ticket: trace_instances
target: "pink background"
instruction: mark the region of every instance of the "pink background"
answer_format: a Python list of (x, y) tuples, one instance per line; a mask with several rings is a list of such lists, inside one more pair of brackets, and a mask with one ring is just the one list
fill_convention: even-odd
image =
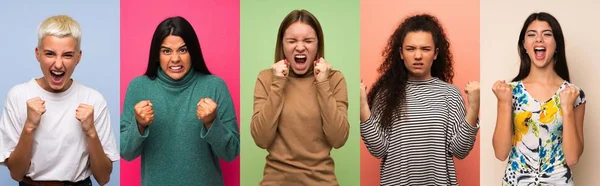
[[(239, 110), (239, 89), (240, 85), (239, 68), (239, 42), (240, 36), (239, 27), (240, 7), (239, 0), (221, 0), (217, 1), (211, 0), (174, 0), (166, 1), (148, 0), (141, 2), (129, 0), (121, 0), (120, 37), (121, 41), (120, 60), (120, 85), (121, 109), (128, 84), (133, 78), (143, 75), (146, 69), (152, 35), (157, 25), (163, 20), (172, 16), (182, 16), (190, 22), (198, 35), (204, 58), (210, 71), (223, 79), (227, 84), (233, 100), (238, 120), (240, 119)], [(136, 186), (140, 185), (140, 157), (130, 163), (121, 158), (121, 185)], [(221, 161), (225, 185), (230, 186), (239, 185), (239, 157), (231, 163)]]

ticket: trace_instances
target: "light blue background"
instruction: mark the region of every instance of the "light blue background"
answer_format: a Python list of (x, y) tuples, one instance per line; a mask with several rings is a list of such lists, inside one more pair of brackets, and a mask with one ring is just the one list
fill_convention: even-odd
[[(15, 85), (26, 82), (33, 78), (43, 77), (39, 64), (35, 59), (34, 50), (37, 45), (37, 27), (44, 19), (52, 15), (65, 14), (75, 19), (82, 26), (82, 46), (83, 56), (72, 77), (82, 84), (97, 90), (104, 95), (108, 103), (111, 117), (111, 123), (116, 140), (116, 144), (120, 145), (119, 128), (119, 93), (120, 27), (120, 5), (118, 0), (89, 1), (78, 1), (56, 0), (48, 1), (14, 0), (0, 3), (0, 52), (0, 105), (3, 109), (8, 90)], [(18, 183), (11, 179), (10, 174), (5, 166), (0, 166), (0, 185), (18, 185)], [(120, 167), (118, 161), (113, 163), (113, 169), (108, 186), (117, 186), (120, 182)], [(98, 183), (93, 180), (94, 186)]]

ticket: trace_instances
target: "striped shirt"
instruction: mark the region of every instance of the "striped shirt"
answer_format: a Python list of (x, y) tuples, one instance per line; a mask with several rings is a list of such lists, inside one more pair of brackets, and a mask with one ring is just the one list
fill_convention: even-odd
[(399, 119), (398, 116), (400, 109), (396, 111), (392, 120), (392, 125), (384, 130), (380, 129), (380, 121), (383, 108), (381, 103), (387, 100), (378, 99), (373, 103), (371, 117), (360, 125), (362, 139), (373, 156), (382, 160), (380, 167), (380, 185), (458, 185), (455, 168), (452, 156), (462, 159), (468, 155), (474, 144), (478, 128), (468, 124), (465, 118), (466, 111), (460, 91), (453, 85), (436, 78), (427, 80), (415, 81), (407, 81), (405, 111)]

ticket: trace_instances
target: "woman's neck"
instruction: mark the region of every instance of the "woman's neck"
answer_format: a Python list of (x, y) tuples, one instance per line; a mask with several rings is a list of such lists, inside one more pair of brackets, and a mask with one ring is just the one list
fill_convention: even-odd
[(561, 83), (564, 81), (556, 72), (553, 68), (553, 65), (547, 65), (546, 67), (540, 68), (537, 67), (532, 65), (529, 75), (522, 81), (532, 82), (536, 82), (544, 84), (554, 84), (558, 82)]

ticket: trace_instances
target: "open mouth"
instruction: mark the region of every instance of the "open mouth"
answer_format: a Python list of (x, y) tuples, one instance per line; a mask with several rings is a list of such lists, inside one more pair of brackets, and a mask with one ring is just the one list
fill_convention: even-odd
[(544, 47), (535, 47), (534, 49), (535, 57), (537, 60), (541, 60), (545, 58), (546, 54), (546, 48)]
[(299, 55), (295, 55), (294, 58), (295, 64), (294, 64), (296, 69), (299, 70), (303, 70), (307, 68), (306, 62), (307, 60), (307, 56), (304, 54), (297, 54)]
[(63, 71), (51, 70), (50, 72), (51, 78), (53, 82), (53, 83), (58, 84), (60, 84), (62, 81), (65, 75), (65, 72)]
[(301, 63), (305, 63), (306, 61), (306, 55), (301, 54), (299, 55), (295, 55), (294, 60), (296, 61), (294, 62)]

